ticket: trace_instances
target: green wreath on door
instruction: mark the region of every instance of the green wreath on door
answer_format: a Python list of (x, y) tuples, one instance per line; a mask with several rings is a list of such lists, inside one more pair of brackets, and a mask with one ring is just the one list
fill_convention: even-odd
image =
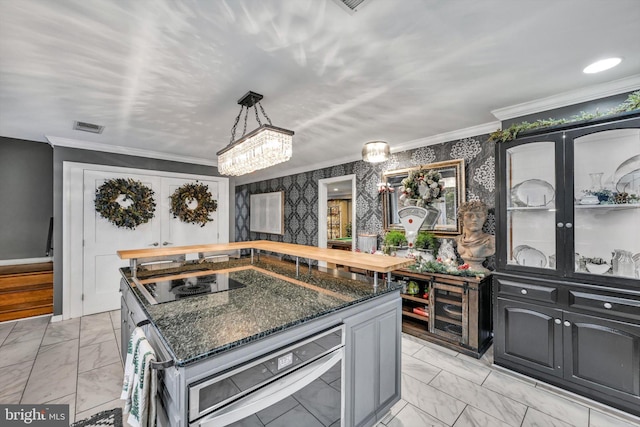
[(209, 222), (214, 221), (208, 215), (217, 210), (217, 202), (213, 197), (207, 185), (197, 182), (185, 184), (180, 187), (170, 196), (171, 202), (170, 212), (172, 213), (174, 218), (177, 218), (186, 223), (200, 224), (202, 228)]
[(154, 198), (154, 191), (137, 180), (120, 178), (116, 178), (105, 181), (96, 191), (94, 203), (96, 211), (104, 218), (113, 224), (120, 228), (134, 229), (138, 226), (147, 222), (153, 218), (156, 206)]

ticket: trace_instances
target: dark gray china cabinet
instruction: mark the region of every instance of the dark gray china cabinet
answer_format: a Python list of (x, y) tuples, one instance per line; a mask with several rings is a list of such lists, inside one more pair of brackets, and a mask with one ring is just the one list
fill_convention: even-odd
[(640, 199), (640, 115), (636, 112), (587, 124), (574, 124), (523, 136), (513, 141), (496, 145), (497, 213), (496, 249), (497, 270), (493, 275), (494, 360), (496, 364), (640, 416)]

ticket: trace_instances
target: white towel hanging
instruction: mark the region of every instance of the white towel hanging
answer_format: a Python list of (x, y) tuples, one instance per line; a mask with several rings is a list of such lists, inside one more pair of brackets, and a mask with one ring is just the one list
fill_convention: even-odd
[(157, 377), (150, 364), (156, 361), (156, 353), (146, 338), (143, 330), (137, 326), (133, 332), (129, 344), (127, 354), (127, 360), (125, 364), (125, 373), (121, 398), (125, 400), (125, 412), (130, 413), (127, 422), (134, 427), (151, 427), (155, 426), (156, 409)]

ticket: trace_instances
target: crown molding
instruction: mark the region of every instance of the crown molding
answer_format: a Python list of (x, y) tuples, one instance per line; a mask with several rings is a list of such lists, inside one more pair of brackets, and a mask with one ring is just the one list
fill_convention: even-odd
[(164, 160), (203, 165), (210, 166), (217, 166), (217, 161), (204, 159), (196, 157), (185, 156), (161, 152), (100, 143), (86, 141), (45, 135), (45, 137), (52, 147), (60, 147), (73, 148), (119, 154)]
[(406, 142), (391, 148), (392, 153), (404, 151), (411, 149), (457, 140), (491, 133), (501, 128), (501, 122), (495, 121), (478, 125), (440, 134)]
[(640, 86), (640, 74), (636, 74), (625, 78), (577, 90), (562, 93), (544, 98), (493, 110), (491, 112), (495, 117), (501, 121), (568, 106), (637, 90)]
[[(395, 153), (430, 145), (491, 133), (500, 128), (501, 123), (497, 121), (487, 123), (436, 135), (411, 141), (391, 147), (391, 152)], [(286, 170), (278, 168), (273, 172), (266, 174), (261, 174), (258, 176), (246, 175), (234, 178), (233, 185), (242, 185), (302, 173), (362, 160), (361, 153), (353, 155), (335, 159), (328, 161)]]

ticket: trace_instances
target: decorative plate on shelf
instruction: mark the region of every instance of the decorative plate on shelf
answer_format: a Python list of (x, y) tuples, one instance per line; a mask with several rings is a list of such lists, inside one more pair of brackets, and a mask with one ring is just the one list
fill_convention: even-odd
[(521, 245), (514, 248), (513, 253), (513, 257), (517, 264), (524, 266), (533, 267), (544, 268), (547, 264), (547, 259), (545, 255), (540, 251), (534, 248), (527, 245)]
[(555, 195), (555, 189), (551, 184), (543, 180), (537, 179), (528, 179), (514, 186), (511, 190), (511, 198), (514, 206), (525, 207), (537, 207), (548, 206), (553, 202)]
[(626, 160), (618, 166), (614, 174), (614, 182), (616, 182), (616, 190), (621, 193), (624, 192), (632, 194), (636, 193), (640, 188), (640, 155), (635, 155)]

